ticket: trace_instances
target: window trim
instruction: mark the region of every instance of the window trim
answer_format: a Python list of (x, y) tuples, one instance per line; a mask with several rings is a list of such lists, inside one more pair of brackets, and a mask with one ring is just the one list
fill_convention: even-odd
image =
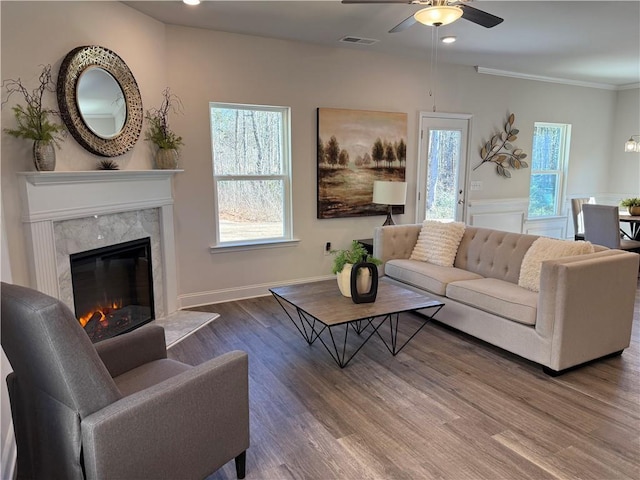
[(536, 220), (551, 219), (563, 216), (564, 206), (564, 200), (567, 184), (571, 136), (571, 124), (551, 122), (534, 122), (534, 128), (532, 138), (532, 148), (533, 146), (533, 138), (536, 127), (554, 127), (562, 130), (559, 160), (560, 168), (553, 170), (533, 170), (533, 150), (531, 161), (531, 171), (529, 183), (529, 200), (531, 197), (531, 181), (534, 175), (539, 174), (557, 174), (555, 202), (555, 209), (553, 213), (549, 215), (531, 215), (527, 207), (527, 220), (535, 221)]
[[(209, 102), (209, 110), (211, 145), (211, 152), (213, 187), (214, 225), (215, 235), (214, 244), (210, 246), (210, 253), (223, 251), (238, 250), (244, 250), (296, 244), (299, 240), (293, 237), (292, 163), (291, 148), (291, 108), (284, 106), (276, 106), (249, 104), (242, 104), (218, 102)], [(256, 110), (281, 113), (281, 137), (280, 141), (281, 149), (280, 155), (282, 164), (282, 170), (281, 174), (258, 175), (254, 174), (248, 175), (215, 175), (215, 161), (213, 149), (213, 127), (211, 111), (215, 108), (225, 109), (248, 110)], [(283, 184), (283, 236), (235, 241), (220, 241), (220, 233), (218, 195), (218, 181), (250, 181), (252, 180), (281, 180)]]

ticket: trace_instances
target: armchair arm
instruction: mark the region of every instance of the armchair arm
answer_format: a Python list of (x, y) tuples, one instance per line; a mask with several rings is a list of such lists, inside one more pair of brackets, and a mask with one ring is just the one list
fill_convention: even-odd
[(558, 371), (622, 350), (629, 346), (633, 317), (637, 280), (639, 255), (617, 250), (609, 250), (587, 255), (568, 257), (542, 263), (538, 317), (535, 330), (541, 335), (550, 338), (551, 344), (549, 368)]
[(374, 247), (373, 256), (381, 260), (383, 263), (379, 268), (380, 275), (384, 275), (384, 265), (388, 260), (397, 259), (407, 259), (410, 257), (419, 235), (422, 225), (420, 224), (409, 224), (407, 225), (393, 225), (377, 227), (374, 230)]
[(156, 479), (203, 478), (245, 451), (249, 445), (248, 360), (245, 352), (235, 351), (222, 355), (147, 389), (126, 397), (83, 419), (81, 426), (85, 466), (88, 478), (151, 478)]
[(146, 325), (131, 332), (111, 338), (95, 344), (96, 351), (105, 365), (112, 378), (149, 362), (167, 357), (164, 329), (157, 325)]

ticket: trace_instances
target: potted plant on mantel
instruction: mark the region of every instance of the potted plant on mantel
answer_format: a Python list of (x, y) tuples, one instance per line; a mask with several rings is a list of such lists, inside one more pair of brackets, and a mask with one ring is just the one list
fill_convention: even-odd
[(42, 71), (39, 77), (39, 85), (31, 91), (26, 88), (20, 78), (3, 81), (2, 86), (7, 92), (7, 96), (1, 105), (4, 105), (14, 93), (21, 94), (27, 106), (19, 104), (12, 107), (17, 124), (16, 128), (5, 128), (4, 132), (17, 138), (23, 138), (33, 140), (33, 160), (38, 171), (54, 171), (56, 160), (54, 147), (60, 148), (60, 144), (63, 140), (62, 133), (66, 130), (63, 125), (51, 121), (49, 116), (59, 114), (54, 110), (43, 107), (44, 94), (48, 91), (53, 92), (55, 88), (51, 72), (51, 65), (42, 66)]
[(627, 208), (630, 215), (635, 216), (640, 216), (640, 197), (636, 198), (629, 198), (622, 200), (621, 205), (622, 206)]
[[(329, 252), (335, 255), (332, 272), (337, 275), (337, 282), (342, 295), (347, 297), (351, 297), (351, 272), (353, 265), (364, 260), (378, 266), (382, 263), (380, 260), (370, 255), (362, 244), (356, 240), (353, 240), (350, 248), (341, 250), (333, 250)], [(357, 285), (358, 291), (365, 292), (369, 290), (370, 286), (370, 275), (368, 270), (360, 270)]]
[(145, 136), (145, 140), (150, 141), (158, 147), (155, 157), (156, 167), (162, 169), (174, 169), (178, 167), (179, 147), (184, 145), (182, 138), (173, 132), (169, 126), (169, 115), (170, 111), (180, 113), (182, 105), (180, 99), (176, 95), (171, 93), (168, 87), (162, 92), (163, 100), (159, 109), (152, 109), (147, 111), (145, 117), (149, 123), (149, 126)]

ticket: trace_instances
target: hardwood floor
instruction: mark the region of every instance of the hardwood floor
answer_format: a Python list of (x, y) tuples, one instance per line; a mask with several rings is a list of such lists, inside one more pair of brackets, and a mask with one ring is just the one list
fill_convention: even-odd
[[(249, 352), (250, 365), (251, 445), (247, 457), (247, 479), (595, 479), (640, 479), (640, 288), (637, 294), (631, 346), (621, 356), (601, 361), (555, 378), (545, 375), (539, 366), (436, 323), (427, 325), (398, 356), (392, 357), (378, 338), (373, 338), (344, 370), (339, 368), (320, 344), (307, 345), (273, 298), (268, 297), (211, 305), (196, 310), (217, 312), (222, 316), (172, 348), (169, 356), (194, 365), (234, 348)], [(210, 476), (209, 480), (235, 479), (235, 469), (232, 461)], [(401, 331), (405, 332), (418, 323), (412, 315), (402, 316)]]

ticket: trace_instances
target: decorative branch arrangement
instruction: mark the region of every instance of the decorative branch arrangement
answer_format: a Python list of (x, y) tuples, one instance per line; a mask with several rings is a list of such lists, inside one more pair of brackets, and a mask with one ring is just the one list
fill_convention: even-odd
[(182, 104), (180, 98), (176, 95), (171, 93), (169, 86), (162, 92), (163, 100), (159, 108), (152, 108), (146, 112), (146, 118), (149, 122), (149, 127), (146, 133), (145, 140), (150, 141), (156, 145), (159, 149), (177, 149), (184, 144), (182, 137), (177, 135), (170, 129), (168, 120), (170, 111), (177, 113), (182, 113)]
[(508, 169), (519, 169), (528, 167), (528, 163), (522, 160), (528, 156), (521, 149), (515, 148), (511, 142), (516, 141), (519, 130), (513, 127), (515, 119), (515, 115), (511, 114), (506, 123), (504, 132), (495, 135), (480, 149), (480, 155), (483, 161), (472, 169), (475, 170), (488, 161), (496, 164), (497, 174), (506, 178), (511, 178), (511, 173)]
[(55, 92), (55, 85), (52, 78), (51, 65), (44, 65), (39, 78), (39, 85), (31, 91), (26, 88), (20, 79), (9, 79), (2, 82), (2, 87), (8, 94), (2, 103), (3, 107), (14, 93), (21, 95), (26, 103), (26, 107), (19, 104), (12, 108), (18, 126), (14, 129), (4, 128), (5, 133), (18, 138), (30, 139), (36, 141), (50, 142), (59, 147), (63, 139), (61, 135), (65, 130), (64, 126), (50, 121), (49, 115), (56, 116), (60, 114), (55, 110), (46, 108), (43, 105), (43, 99), (46, 92)]

